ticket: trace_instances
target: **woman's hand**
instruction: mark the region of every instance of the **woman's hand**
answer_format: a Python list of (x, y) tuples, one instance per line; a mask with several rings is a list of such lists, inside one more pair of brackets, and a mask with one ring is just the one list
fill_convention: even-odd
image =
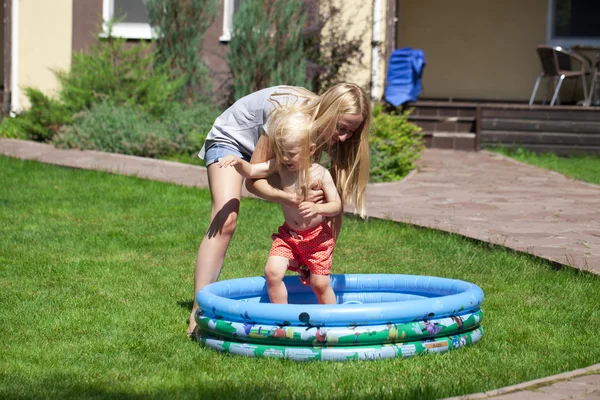
[(300, 194), (295, 195), (295, 199), (291, 200), (293, 204), (297, 206), (304, 202), (310, 202), (320, 204), (324, 202), (324, 193), (322, 189), (321, 182), (320, 180), (314, 180), (311, 184), (306, 198)]
[(324, 200), (324, 193), (322, 189), (321, 182), (320, 180), (316, 180), (312, 182), (309, 190), (308, 193), (306, 201), (307, 201), (318, 204), (323, 202)]

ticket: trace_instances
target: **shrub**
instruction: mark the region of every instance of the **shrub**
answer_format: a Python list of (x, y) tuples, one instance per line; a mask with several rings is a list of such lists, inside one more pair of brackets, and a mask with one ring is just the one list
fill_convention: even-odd
[(415, 167), (414, 162), (419, 158), (425, 147), (419, 132), (420, 128), (408, 121), (409, 111), (398, 113), (394, 112), (386, 113), (381, 105), (377, 105), (373, 111), (373, 129), (369, 136), (371, 163), (370, 177), (372, 182), (386, 182), (398, 180), (405, 176)]
[(177, 135), (185, 135), (188, 148), (188, 153), (197, 153), (204, 143), (207, 133), (211, 128), (215, 120), (221, 112), (218, 108), (211, 104), (199, 102), (187, 107), (179, 104), (169, 113), (162, 118), (161, 122), (163, 129)]
[(183, 77), (172, 81), (161, 68), (154, 68), (154, 56), (148, 45), (143, 42), (129, 48), (125, 44), (125, 40), (113, 37), (109, 28), (109, 36), (92, 47), (89, 53), (80, 52), (73, 55), (70, 71), (54, 71), (60, 83), (57, 99), (50, 98), (37, 89), (29, 87), (24, 90), (32, 106), (6, 125), (11, 129), (12, 135), (39, 141), (50, 141), (63, 125), (72, 124), (74, 114), (90, 109), (95, 103), (109, 101), (116, 106), (120, 104), (138, 107), (145, 112), (156, 117), (160, 117), (168, 112), (173, 107), (175, 95), (183, 83)]
[(155, 158), (177, 154), (189, 154), (199, 150), (209, 129), (218, 112), (215, 108), (209, 105), (201, 104), (188, 108), (176, 103), (169, 114), (160, 119), (156, 119), (139, 108), (127, 104), (117, 105), (109, 101), (103, 101), (77, 117), (72, 126), (66, 126), (54, 137), (53, 144), (57, 147), (101, 151)]
[(28, 139), (39, 141), (50, 141), (59, 130), (62, 125), (71, 123), (72, 119), (72, 114), (60, 101), (50, 98), (38, 89), (27, 87), (25, 92), (31, 104), (30, 108), (13, 119), (7, 119), (11, 121), (6, 123), (4, 129), (10, 129), (12, 135)]
[(306, 86), (306, 63), (304, 59), (303, 40), (304, 13), (301, 0), (245, 0), (240, 6), (233, 19), (233, 35), (229, 45), (230, 50), (227, 59), (233, 77), (233, 95), (236, 100), (250, 93), (263, 88), (279, 84)]
[(167, 71), (170, 77), (175, 80), (182, 76), (184, 83), (179, 98), (190, 104), (206, 94), (210, 83), (208, 79), (208, 67), (200, 60), (199, 55), (200, 44), (207, 29), (212, 23), (216, 14), (217, 4), (216, 0), (188, 0), (184, 2), (180, 0), (147, 0), (146, 5), (151, 25), (157, 29), (159, 38), (155, 41), (156, 51), (156, 66), (168, 65)]
[(141, 42), (129, 47), (125, 45), (125, 39), (117, 38), (111, 35), (110, 22), (108, 37), (102, 40), (90, 48), (89, 52), (78, 52), (73, 54), (71, 67), (69, 71), (54, 71), (61, 85), (59, 96), (66, 108), (75, 113), (85, 109), (90, 109), (93, 104), (101, 101), (108, 100), (115, 104), (137, 105), (152, 115), (159, 116), (167, 112), (183, 83), (183, 77), (173, 82), (162, 68), (154, 66), (154, 54), (147, 43)]
[(0, 137), (2, 138), (17, 139), (28, 140), (29, 138), (26, 131), (23, 128), (20, 123), (20, 118), (16, 117), (12, 118), (8, 116), (5, 116), (0, 123)]

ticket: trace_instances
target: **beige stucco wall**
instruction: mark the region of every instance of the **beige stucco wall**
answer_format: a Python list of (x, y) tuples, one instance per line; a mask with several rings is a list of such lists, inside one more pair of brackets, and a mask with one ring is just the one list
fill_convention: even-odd
[[(337, 0), (336, 3), (342, 9), (342, 20), (346, 22), (345, 27), (348, 31), (348, 37), (352, 38), (358, 36), (362, 38), (362, 43), (361, 48), (364, 55), (362, 61), (362, 65), (346, 68), (343, 72), (344, 80), (356, 83), (370, 92), (371, 74), (372, 48), (371, 44), (372, 38), (372, 23), (373, 1), (355, 0), (351, 0), (343, 1)], [(381, 40), (385, 43), (385, 16), (386, 0), (381, 0), (383, 13), (380, 17), (382, 22), (381, 27)], [(382, 62), (380, 66), (380, 87), (383, 88), (383, 75), (384, 59), (382, 56)]]
[(465, 0), (442, 1), (436, 0), (400, 0), (397, 14), (399, 19), (396, 42), (398, 48), (407, 46), (422, 49), (425, 54), (427, 65), (424, 72), (422, 97), (437, 98), (487, 99), (528, 101), (536, 78), (541, 69), (535, 50), (536, 45), (545, 42), (547, 7), (547, 0), (505, 0), (499, 1)]
[[(0, 50), (0, 63), (0, 82), (3, 83), (4, 81), (4, 50), (3, 52), (4, 46), (3, 48), (4, 40), (4, 23), (3, 23), (1, 24), (0, 25)], [(0, 7), (0, 21), (4, 21), (4, 8), (1, 4)]]
[(30, 106), (24, 94), (23, 88), (27, 86), (35, 87), (50, 95), (55, 93), (58, 87), (58, 83), (51, 69), (69, 70), (71, 64), (72, 34), (72, 0), (13, 0), (19, 2), (19, 85), (20, 89), (19, 100), (21, 109), (25, 109)]

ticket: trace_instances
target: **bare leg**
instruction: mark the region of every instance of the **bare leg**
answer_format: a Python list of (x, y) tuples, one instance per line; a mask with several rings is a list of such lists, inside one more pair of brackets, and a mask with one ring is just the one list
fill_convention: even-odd
[(265, 268), (265, 276), (267, 283), (267, 289), (271, 303), (278, 304), (288, 304), (288, 294), (286, 286), (283, 282), (283, 278), (285, 275), (290, 260), (284, 257), (278, 256), (269, 256)]
[(216, 164), (211, 164), (208, 168), (208, 177), (212, 200), (211, 222), (199, 248), (196, 261), (194, 275), (194, 301), (192, 311), (190, 315), (187, 333), (191, 334), (196, 326), (194, 315), (198, 307), (195, 297), (198, 291), (206, 285), (215, 282), (219, 276), (227, 249), (236, 226), (241, 194), (241, 187), (243, 179), (234, 168), (221, 168)]
[(335, 294), (331, 286), (330, 275), (321, 275), (311, 274), (311, 278), (310, 283), (312, 288), (314, 292), (317, 297), (319, 304), (336, 304), (336, 299)]

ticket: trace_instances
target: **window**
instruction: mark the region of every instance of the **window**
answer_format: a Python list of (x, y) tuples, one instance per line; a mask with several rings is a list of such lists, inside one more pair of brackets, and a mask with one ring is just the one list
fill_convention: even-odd
[(222, 42), (227, 42), (231, 40), (231, 33), (233, 29), (233, 16), (235, 12), (239, 9), (240, 4), (242, 0), (223, 0), (223, 28), (222, 35), (218, 38)]
[(600, 1), (594, 0), (549, 0), (548, 7), (547, 42), (552, 45), (556, 45), (566, 47), (577, 45), (588, 46), (600, 46)]
[[(148, 15), (144, 0), (103, 0), (103, 18), (105, 22), (112, 19), (120, 21), (113, 25), (112, 35), (129, 39), (152, 39), (152, 31), (148, 21)], [(108, 31), (107, 27), (104, 23), (103, 28), (103, 35), (107, 35)]]

